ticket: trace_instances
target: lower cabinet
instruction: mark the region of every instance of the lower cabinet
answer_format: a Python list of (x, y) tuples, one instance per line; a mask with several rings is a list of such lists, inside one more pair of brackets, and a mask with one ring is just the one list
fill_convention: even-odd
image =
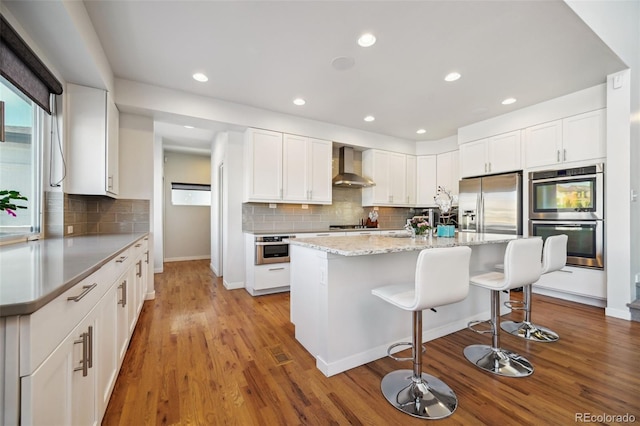
[[(57, 299), (51, 302), (53, 308), (45, 307), (28, 317), (22, 330), (26, 336), (33, 336), (36, 340), (27, 339), (21, 359), (28, 360), (20, 382), (20, 423), (24, 425), (97, 425), (102, 421), (143, 302), (147, 283), (148, 246), (146, 240), (140, 240), (75, 287), (85, 289), (87, 297), (82, 296), (82, 302), (90, 301), (92, 293), (95, 299), (88, 311), (77, 311), (82, 304), (69, 301), (66, 293), (61, 296), (61, 307), (57, 307)], [(54, 348), (50, 353), (40, 356), (42, 339), (37, 336), (52, 335), (61, 327), (60, 319), (70, 320), (77, 317), (77, 325), (59, 342), (50, 342), (49, 347)], [(71, 291), (75, 295), (79, 291), (74, 287)], [(93, 288), (85, 283), (96, 283)], [(32, 371), (31, 363), (38, 366)]]

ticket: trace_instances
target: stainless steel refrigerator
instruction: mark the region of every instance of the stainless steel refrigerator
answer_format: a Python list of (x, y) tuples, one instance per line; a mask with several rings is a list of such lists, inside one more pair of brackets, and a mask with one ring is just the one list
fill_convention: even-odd
[(474, 178), (466, 178), (459, 181), (459, 232), (477, 232), (522, 235), (522, 173), (509, 173), (505, 174)]

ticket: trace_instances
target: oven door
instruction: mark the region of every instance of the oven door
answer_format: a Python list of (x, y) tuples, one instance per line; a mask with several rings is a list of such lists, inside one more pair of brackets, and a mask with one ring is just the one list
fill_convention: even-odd
[(529, 220), (529, 236), (540, 236), (544, 240), (549, 236), (561, 234), (565, 234), (568, 236), (567, 249), (567, 265), (604, 269), (603, 241), (604, 231), (604, 221), (541, 221)]
[(256, 250), (255, 263), (257, 265), (279, 263), (286, 263), (290, 262), (289, 251), (289, 244), (284, 242), (271, 242), (255, 241)]
[(603, 211), (603, 172), (588, 175), (565, 177), (555, 177), (547, 179), (535, 180), (530, 181), (529, 201), (530, 219), (541, 220), (604, 220)]

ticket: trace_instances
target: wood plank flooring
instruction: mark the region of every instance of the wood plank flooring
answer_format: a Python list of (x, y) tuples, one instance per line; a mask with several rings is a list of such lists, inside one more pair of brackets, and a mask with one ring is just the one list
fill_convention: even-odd
[[(103, 421), (104, 425), (409, 425), (426, 422), (401, 413), (388, 404), (379, 390), (381, 377), (394, 369), (411, 367), (409, 362), (398, 362), (385, 358), (328, 378), (315, 368), (315, 361), (294, 338), (294, 327), (289, 321), (289, 294), (285, 293), (253, 298), (244, 289), (228, 291), (209, 269), (207, 261), (165, 263), (164, 273), (155, 275), (156, 299), (145, 303)], [(532, 343), (503, 334), (502, 346), (524, 355), (536, 367), (533, 375), (523, 379), (505, 378), (485, 373), (468, 363), (461, 352), (466, 345), (478, 343), (490, 344), (490, 337), (464, 330), (427, 343), (423, 366), (425, 371), (444, 380), (457, 394), (460, 406), (451, 417), (437, 421), (437, 425), (561, 425), (576, 424), (576, 413), (587, 413), (593, 416), (630, 414), (640, 423), (640, 323), (605, 317), (602, 309), (535, 295), (533, 319), (559, 333), (561, 337), (557, 343)], [(508, 317), (519, 320), (522, 313), (512, 313)], [(615, 424), (614, 419), (604, 419), (603, 424)]]

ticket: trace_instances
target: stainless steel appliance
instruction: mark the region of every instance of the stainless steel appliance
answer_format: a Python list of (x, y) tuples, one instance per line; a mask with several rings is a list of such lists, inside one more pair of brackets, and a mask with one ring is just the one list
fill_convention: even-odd
[(522, 235), (522, 176), (520, 172), (474, 178), (466, 178), (459, 181), (458, 216), (459, 232), (477, 232)]
[(604, 164), (597, 164), (592, 166), (568, 169), (531, 172), (529, 176), (530, 183), (529, 200), (529, 220), (604, 220)]
[(604, 269), (604, 252), (603, 248), (604, 232), (604, 165), (600, 163), (591, 166), (567, 169), (533, 172), (529, 173), (529, 235), (545, 238), (552, 235), (563, 234), (568, 235), (567, 252), (567, 265)]
[(286, 263), (290, 262), (289, 251), (289, 243), (285, 240), (296, 237), (295, 236), (284, 236), (259, 236), (255, 238), (255, 264), (257, 265), (279, 263)]

